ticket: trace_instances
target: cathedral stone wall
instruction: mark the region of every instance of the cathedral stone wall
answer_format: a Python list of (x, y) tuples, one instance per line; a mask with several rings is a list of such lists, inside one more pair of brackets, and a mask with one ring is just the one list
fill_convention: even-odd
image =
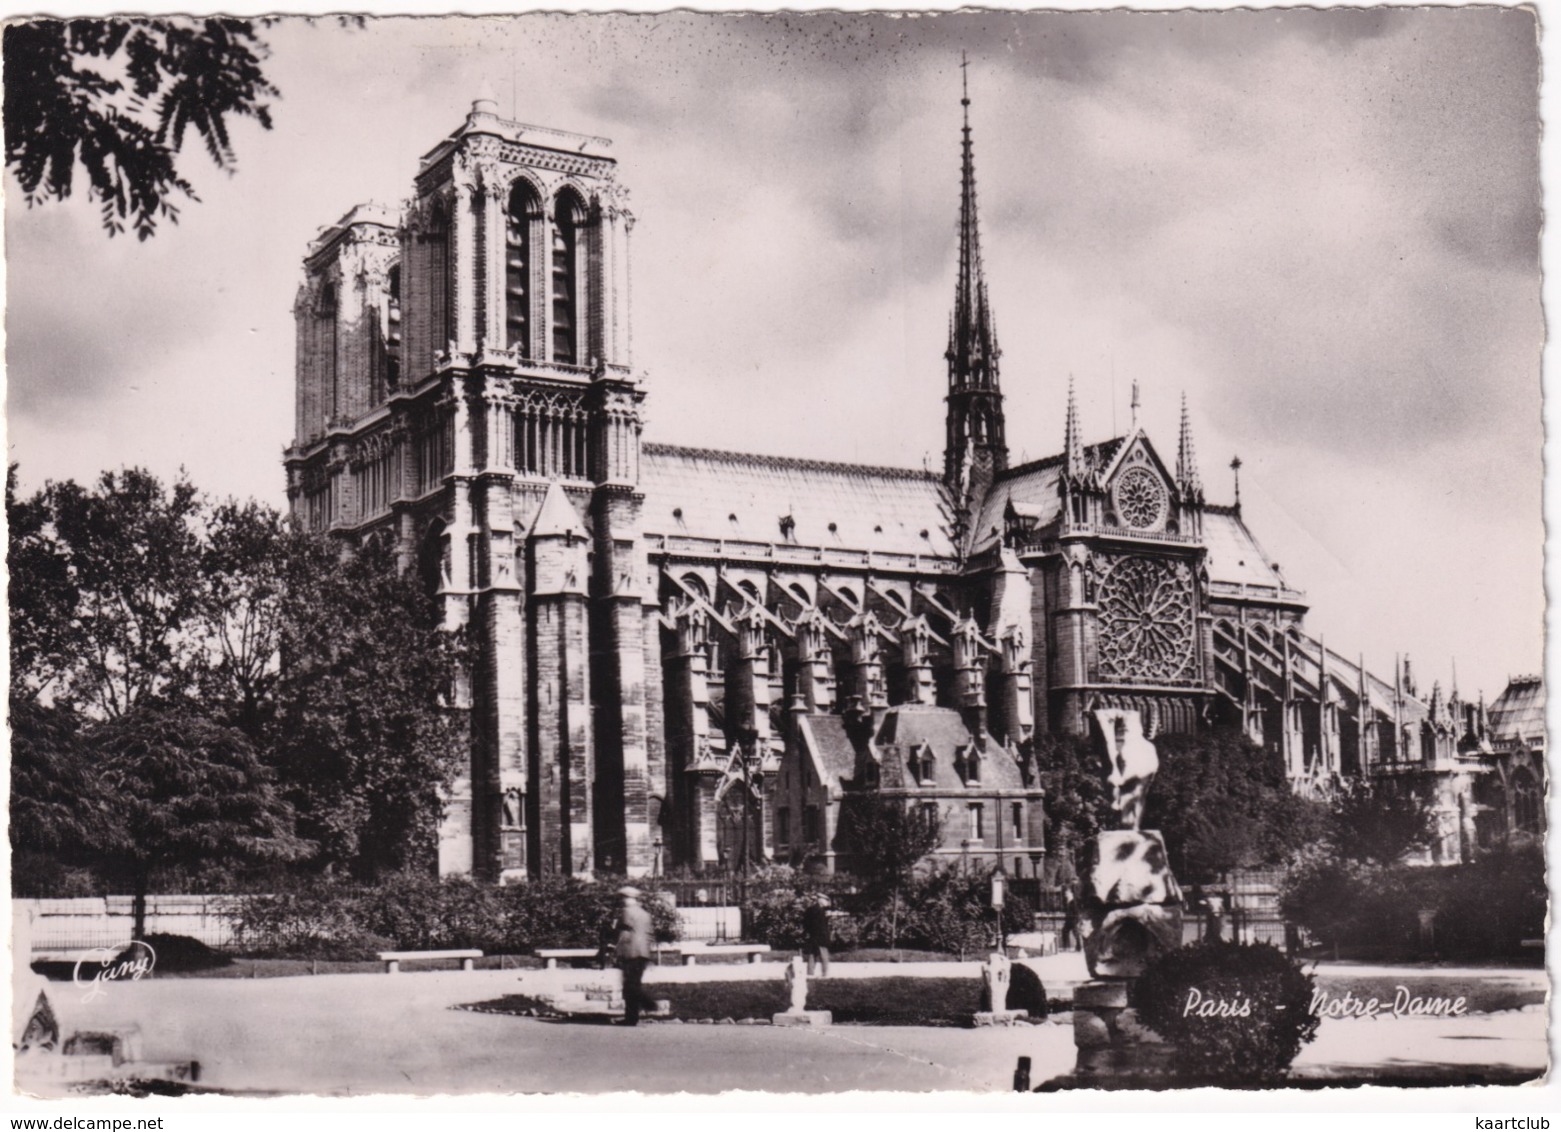
[[(737, 868), (743, 855), (830, 870), (862, 859), (845, 816), (856, 799), (875, 793), (939, 818), (945, 833), (934, 859), (1041, 873), (1047, 850), (1036, 733), (1088, 734), (1095, 709), (1133, 707), (1158, 734), (1235, 725), (1281, 757), (1297, 789), (1324, 792), (1344, 774), (1407, 774), (1431, 784), (1445, 825), (1438, 860), (1514, 828), (1512, 797), (1533, 809), (1533, 740), (1517, 733), (1492, 746), (1482, 704), (1417, 691), (1406, 659), (1385, 681), (1305, 632), (1306, 598), (1284, 580), (1233, 505), (1206, 504), (1185, 403), (1173, 463), (1133, 418), (1126, 434), (1088, 445), (1070, 387), (1060, 425), (1061, 452), (1020, 466), (1009, 465), (998, 347), (982, 264), (969, 115), (961, 139), (960, 248), (949, 350), (944, 474), (642, 443), (644, 378), (631, 367), (628, 246), (633, 224), (608, 141), (501, 119), (481, 102), (423, 161), (403, 215), (355, 209), (311, 244), (298, 297), (295, 440), (285, 457), (291, 508), (304, 524), (351, 538), (389, 531), (404, 567), (421, 577), (470, 659), (452, 696), (466, 723), (466, 757), (448, 792), (438, 869), (494, 879)], [(1533, 695), (1524, 691), (1503, 718), (1531, 719)]]

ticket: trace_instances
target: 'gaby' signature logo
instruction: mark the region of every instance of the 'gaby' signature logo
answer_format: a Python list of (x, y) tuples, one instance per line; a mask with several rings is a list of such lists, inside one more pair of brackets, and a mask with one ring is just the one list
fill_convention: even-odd
[(153, 972), (156, 961), (156, 951), (146, 942), (133, 940), (125, 950), (118, 952), (110, 948), (97, 948), (87, 952), (79, 958), (73, 971), (73, 984), (79, 988), (85, 988), (86, 992), (82, 997), (82, 1003), (89, 1003), (106, 994), (106, 984), (123, 979), (138, 981)]

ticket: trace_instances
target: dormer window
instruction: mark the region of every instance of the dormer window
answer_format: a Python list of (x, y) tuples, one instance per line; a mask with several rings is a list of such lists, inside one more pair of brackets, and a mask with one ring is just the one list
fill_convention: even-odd
[(920, 747), (913, 749), (907, 760), (907, 767), (915, 784), (919, 786), (932, 786), (934, 782), (934, 759), (930, 745), (924, 743)]
[(956, 768), (966, 785), (979, 785), (981, 780), (980, 768), (981, 760), (980, 753), (973, 744), (960, 749), (956, 756)]

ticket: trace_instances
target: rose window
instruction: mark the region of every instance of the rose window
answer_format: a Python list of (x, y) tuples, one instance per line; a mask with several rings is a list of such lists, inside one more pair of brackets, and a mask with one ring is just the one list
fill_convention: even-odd
[(1151, 529), (1159, 526), (1164, 519), (1167, 505), (1166, 489), (1158, 477), (1146, 467), (1133, 467), (1124, 472), (1117, 480), (1113, 492), (1116, 511), (1122, 522), (1129, 527), (1140, 529)]
[(1120, 559), (1101, 583), (1099, 596), (1100, 620), (1099, 652), (1101, 676), (1105, 679), (1139, 682), (1174, 682), (1191, 677), (1194, 657), (1194, 616), (1191, 576), (1186, 564), (1136, 557)]

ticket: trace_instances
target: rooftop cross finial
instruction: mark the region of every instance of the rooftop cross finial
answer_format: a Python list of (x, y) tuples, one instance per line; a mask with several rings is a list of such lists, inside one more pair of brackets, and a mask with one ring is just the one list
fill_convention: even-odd
[(1234, 482), (1234, 506), (1237, 512), (1239, 512), (1241, 505), (1239, 472), (1242, 465), (1239, 455), (1235, 455), (1229, 465), (1233, 472)]
[(1138, 412), (1140, 405), (1139, 382), (1137, 378), (1132, 381), (1131, 400), (1130, 407), (1131, 413), (1130, 428), (1135, 431), (1138, 426)]

